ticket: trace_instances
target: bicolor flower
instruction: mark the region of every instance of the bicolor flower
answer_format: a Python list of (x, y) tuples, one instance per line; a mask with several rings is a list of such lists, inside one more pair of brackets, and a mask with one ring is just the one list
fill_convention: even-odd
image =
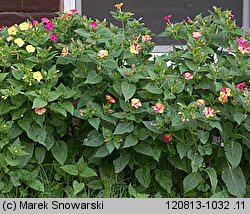
[(141, 101), (139, 99), (135, 98), (134, 98), (132, 99), (131, 100), (131, 105), (135, 108), (137, 109), (142, 106)]
[(39, 115), (43, 115), (46, 111), (46, 108), (42, 107), (43, 108), (36, 108), (34, 109), (35, 113)]
[(166, 16), (162, 19), (164, 22), (169, 22), (172, 16), (173, 15), (168, 15)]
[(205, 100), (201, 99), (197, 99), (195, 105), (195, 106), (200, 107), (203, 105), (204, 107), (206, 105)]
[(20, 47), (21, 47), (26, 43), (22, 40), (24, 39), (18, 38), (14, 40), (14, 44), (15, 43)]
[(59, 39), (58, 38), (57, 34), (53, 33), (50, 35), (50, 39), (54, 42), (55, 42)]
[(239, 47), (238, 48), (242, 54), (249, 53), (250, 49), (248, 45), (247, 46), (247, 42), (246, 39), (245, 39), (241, 37), (242, 38), (237, 38), (238, 43)]
[(202, 33), (198, 32), (193, 32), (192, 35), (194, 38), (199, 39), (201, 36), (202, 38)]
[(209, 107), (205, 107), (203, 111), (202, 110), (203, 115), (207, 118), (211, 118), (215, 116), (215, 110), (213, 108)]
[(185, 72), (182, 76), (187, 80), (189, 80), (193, 79), (193, 74), (189, 72)]
[(30, 53), (36, 52), (35, 51), (35, 50), (34, 46), (30, 45), (27, 45), (26, 48), (27, 52)]
[(167, 143), (172, 141), (172, 135), (169, 133), (165, 134), (164, 133), (163, 139), (166, 143), (167, 141)]
[(140, 45), (135, 43), (136, 44), (132, 44), (130, 47), (130, 52), (133, 54), (139, 54), (140, 50), (141, 50), (141, 46)]
[(231, 89), (229, 88), (223, 87), (220, 92), (220, 94), (219, 98), (218, 98), (221, 103), (227, 103), (228, 101), (228, 97), (231, 96)]
[(152, 39), (149, 35), (145, 35), (143, 36), (142, 37), (142, 41), (145, 42), (151, 41)]
[(37, 71), (33, 73), (33, 79), (37, 80), (39, 83), (43, 77), (40, 71)]
[(163, 113), (164, 109), (165, 108), (163, 104), (159, 103), (157, 103), (154, 107), (153, 105), (154, 112), (157, 113)]
[(51, 31), (54, 27), (54, 26), (52, 22), (48, 22), (45, 27), (47, 31)]
[(108, 95), (106, 95), (106, 100), (111, 103), (115, 103), (116, 102), (114, 98), (112, 96)]
[(90, 25), (93, 29), (97, 28), (98, 25), (97, 24), (95, 21), (92, 21), (90, 24)]
[(64, 47), (62, 50), (61, 54), (62, 56), (63, 57), (69, 54), (68, 47)]
[(30, 27), (29, 28), (29, 23), (25, 22), (21, 23), (19, 26), (20, 30), (24, 31), (29, 29)]
[(106, 50), (99, 50), (98, 55), (100, 58), (103, 58), (109, 55), (108, 51)]
[(16, 34), (18, 30), (15, 26), (12, 26), (8, 28), (8, 34), (11, 35), (16, 35)]

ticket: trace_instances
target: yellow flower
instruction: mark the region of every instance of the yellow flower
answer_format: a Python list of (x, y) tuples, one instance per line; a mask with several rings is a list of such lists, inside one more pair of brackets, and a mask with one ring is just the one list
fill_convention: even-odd
[(37, 71), (33, 73), (33, 79), (37, 80), (39, 83), (43, 77), (40, 71)]
[(22, 47), (23, 46), (25, 42), (20, 38), (18, 38), (14, 40), (14, 44), (15, 43), (20, 47)]
[(8, 34), (11, 35), (16, 35), (17, 31), (18, 31), (16, 27), (14, 26), (12, 26), (8, 28)]
[(22, 31), (28, 30), (29, 28), (29, 24), (26, 22), (24, 22), (20, 24), (19, 27)]
[(31, 45), (27, 45), (26, 48), (26, 49), (28, 53), (32, 53), (35, 52), (35, 48)]
[(121, 6), (122, 7), (124, 3), (117, 3), (119, 4), (115, 4), (114, 6), (117, 10), (121, 10)]
[(7, 39), (8, 43), (9, 42), (13, 40), (13, 37), (9, 36)]

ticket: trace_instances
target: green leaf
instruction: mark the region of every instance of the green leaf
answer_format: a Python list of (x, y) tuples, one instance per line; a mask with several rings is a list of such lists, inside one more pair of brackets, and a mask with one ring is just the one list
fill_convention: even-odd
[(44, 107), (48, 104), (44, 99), (40, 98), (35, 98), (33, 102), (32, 108), (40, 108)]
[(87, 80), (84, 82), (87, 84), (96, 84), (102, 81), (102, 77), (101, 76), (97, 74), (95, 70), (91, 70), (88, 74), (87, 76)]
[(93, 126), (96, 130), (98, 130), (100, 123), (101, 119), (100, 121), (100, 118), (91, 118), (89, 119), (88, 120), (88, 121), (92, 127)]
[(83, 145), (93, 147), (97, 147), (101, 146), (104, 142), (104, 140), (103, 135), (98, 132), (99, 131), (94, 130), (92, 131), (88, 134), (88, 137), (84, 139), (84, 141)]
[(50, 108), (50, 109), (56, 113), (62, 114), (64, 117), (67, 117), (67, 113), (65, 109), (64, 109), (56, 103), (51, 103)]
[(47, 97), (48, 102), (51, 102), (56, 100), (60, 97), (62, 93), (57, 91), (50, 91), (48, 94), (48, 99)]
[(187, 156), (188, 151), (191, 150), (192, 146), (192, 143), (189, 142), (185, 143), (177, 142), (176, 148), (179, 155), (181, 159), (186, 156)]
[(162, 94), (163, 92), (163, 90), (159, 88), (156, 84), (157, 83), (151, 82), (150, 82), (142, 89), (145, 89), (151, 93), (154, 94)]
[(74, 195), (76, 195), (81, 191), (82, 191), (85, 185), (84, 183), (78, 183), (78, 181), (74, 180), (73, 183), (73, 187)]
[(204, 170), (207, 172), (207, 173), (210, 179), (211, 184), (212, 188), (212, 193), (215, 193), (218, 181), (217, 176), (216, 170), (214, 168), (210, 167)]
[(39, 191), (44, 192), (44, 185), (38, 180), (34, 180), (36, 181), (33, 181), (30, 183), (29, 184), (30, 187), (35, 190)]
[(6, 78), (9, 73), (0, 73), (0, 83)]
[(132, 197), (137, 198), (147, 198), (151, 195), (148, 194), (138, 193), (135, 188), (134, 189), (130, 183), (128, 189), (129, 194), (130, 198), (132, 195)]
[(46, 149), (45, 148), (40, 146), (41, 147), (37, 146), (36, 145), (35, 151), (35, 155), (36, 159), (40, 165), (41, 164), (42, 164), (44, 160), (46, 153)]
[(241, 144), (232, 140), (230, 141), (226, 141), (224, 144), (225, 154), (227, 158), (228, 162), (229, 161), (233, 168), (236, 168), (239, 164), (241, 162), (242, 154), (242, 149)]
[(87, 165), (86, 163), (80, 174), (81, 177), (85, 178), (97, 176), (97, 174), (94, 170), (87, 166)]
[(129, 83), (125, 81), (124, 80), (121, 84), (121, 87), (122, 93), (125, 99), (125, 101), (127, 101), (135, 94), (136, 90), (136, 86), (133, 84)]
[(102, 158), (108, 156), (110, 153), (105, 143), (104, 145), (103, 145), (97, 149), (96, 153), (95, 153), (94, 157), (98, 158)]
[(199, 154), (195, 154), (193, 158), (192, 156), (191, 163), (192, 171), (195, 172), (197, 172), (201, 167), (202, 169), (203, 163), (203, 157)]
[(150, 130), (154, 132), (154, 133), (161, 134), (163, 133), (163, 130), (162, 130), (158, 127), (154, 125), (156, 123), (153, 121), (142, 121), (145, 126)]
[(67, 101), (66, 101), (62, 103), (59, 103), (59, 106), (68, 112), (72, 115), (73, 115), (74, 111), (74, 107), (72, 103), (73, 102)]
[(192, 60), (187, 60), (186, 58), (185, 63), (189, 70), (194, 71), (198, 70), (197, 69), (197, 67)]
[(94, 190), (98, 190), (103, 188), (103, 184), (102, 180), (95, 180), (91, 181), (87, 184), (88, 186), (89, 187)]
[(115, 173), (119, 173), (126, 167), (129, 162), (130, 158), (130, 155), (126, 153), (121, 153), (119, 158), (113, 161), (114, 166), (115, 170)]
[(138, 143), (138, 139), (132, 134), (129, 134), (126, 138), (124, 142), (123, 148), (127, 148), (135, 145)]
[(154, 154), (154, 153), (151, 146), (147, 143), (140, 143), (133, 147), (135, 151), (142, 154), (147, 155), (152, 157)]
[(219, 122), (217, 121), (209, 121), (209, 125), (213, 128), (216, 128), (222, 132), (223, 132), (222, 128)]
[(247, 115), (240, 112), (235, 112), (237, 113), (233, 114), (233, 117), (236, 122), (240, 125), (242, 122), (243, 121), (247, 118)]
[(167, 190), (168, 193), (170, 193), (172, 186), (172, 173), (168, 170), (164, 170), (156, 169), (155, 172), (155, 178), (156, 180), (160, 185), (162, 187), (166, 190)]
[(222, 179), (226, 185), (229, 192), (231, 194), (235, 196), (243, 198), (245, 194), (246, 190), (246, 183), (244, 175), (240, 167), (235, 168), (227, 167), (222, 172)]
[(134, 130), (134, 126), (133, 123), (124, 122), (120, 122), (117, 126), (114, 132), (114, 135), (118, 135), (118, 134), (120, 135), (126, 133), (130, 133)]
[(28, 137), (36, 142), (40, 142), (38, 143), (43, 144), (45, 143), (46, 135), (46, 129), (39, 126), (40, 125), (34, 124), (30, 126), (30, 128), (27, 133)]
[(183, 183), (184, 192), (186, 193), (190, 191), (200, 184), (201, 180), (202, 182), (202, 177), (200, 173), (198, 172), (192, 172), (192, 173), (188, 175), (184, 178)]
[(146, 168), (140, 168), (142, 169), (137, 169), (135, 173), (136, 178), (137, 178), (141, 185), (145, 187), (146, 188), (148, 188), (150, 184), (151, 180), (151, 177), (150, 170)]
[(59, 167), (62, 169), (67, 173), (71, 175), (76, 176), (78, 175), (78, 170), (76, 166), (77, 165), (66, 165)]
[(68, 149), (67, 144), (63, 141), (56, 141), (58, 142), (54, 143), (53, 148), (52, 146), (51, 151), (55, 159), (62, 165), (63, 165), (67, 158), (68, 153)]
[(203, 131), (199, 130), (198, 134), (198, 138), (199, 138), (202, 144), (206, 144), (209, 138), (209, 132), (205, 131)]

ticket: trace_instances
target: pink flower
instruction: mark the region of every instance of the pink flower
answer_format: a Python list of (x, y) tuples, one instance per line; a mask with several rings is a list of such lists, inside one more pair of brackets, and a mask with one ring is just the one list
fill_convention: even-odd
[(173, 15), (169, 15), (165, 16), (162, 20), (165, 22), (169, 22), (169, 21), (172, 16)]
[(141, 101), (139, 99), (135, 98), (134, 97), (131, 101), (131, 105), (137, 109), (142, 106)]
[(37, 20), (32, 20), (32, 24), (35, 26), (39, 24)]
[(101, 50), (98, 52), (98, 56), (101, 58), (103, 58), (109, 55), (108, 51), (106, 50)]
[(34, 110), (36, 114), (41, 115), (45, 113), (46, 112), (46, 108), (42, 107), (43, 108), (35, 108), (35, 110)]
[(59, 39), (58, 38), (57, 34), (53, 33), (50, 35), (50, 39), (54, 42), (55, 42)]
[(182, 75), (186, 80), (190, 80), (194, 78), (193, 77), (192, 73), (188, 72), (187, 72)]
[(211, 118), (215, 116), (215, 110), (213, 108), (209, 107), (205, 107), (202, 113), (203, 113), (206, 118)]
[(247, 42), (246, 39), (242, 38), (243, 37), (239, 38), (237, 36), (237, 39), (239, 47), (238, 48), (242, 54), (249, 53), (250, 49), (248, 45), (247, 46)]
[(142, 37), (142, 41), (145, 42), (151, 41), (152, 39), (149, 35), (145, 35), (143, 36)]
[(163, 140), (168, 143), (168, 142), (172, 141), (172, 136), (169, 132), (167, 135), (166, 133), (163, 137)]
[(0, 31), (2, 31), (4, 29), (4, 25), (3, 27), (0, 27)]
[(54, 26), (52, 22), (48, 22), (45, 27), (47, 31), (51, 31), (54, 27)]
[(165, 108), (163, 104), (159, 103), (157, 103), (154, 107), (153, 105), (154, 112), (157, 113), (163, 113), (164, 109)]
[(133, 54), (139, 54), (140, 50), (141, 50), (141, 46), (140, 45), (135, 43), (136, 44), (132, 44), (130, 47), (130, 52)]
[(45, 17), (41, 19), (42, 23), (45, 24), (49, 23), (51, 21), (47, 18)]
[(247, 89), (247, 87), (245, 83), (246, 82), (241, 82), (243, 83), (236, 84), (235, 87), (242, 90), (242, 91)]
[(199, 39), (202, 35), (202, 33), (198, 32), (193, 32), (192, 35), (194, 38)]
[(96, 26), (98, 26), (96, 22), (92, 21), (90, 24), (90, 26), (94, 29), (98, 27)]

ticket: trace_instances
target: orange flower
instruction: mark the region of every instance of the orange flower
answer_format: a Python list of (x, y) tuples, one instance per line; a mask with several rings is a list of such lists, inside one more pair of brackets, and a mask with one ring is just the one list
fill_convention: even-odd
[(35, 110), (34, 110), (36, 114), (41, 115), (42, 115), (46, 112), (46, 108), (42, 107), (43, 108), (35, 108)]
[(106, 95), (106, 99), (108, 102), (115, 103), (115, 99), (109, 95)]
[(62, 54), (61, 52), (62, 57), (63, 57), (69, 54), (68, 49), (68, 47), (64, 47), (62, 50)]

